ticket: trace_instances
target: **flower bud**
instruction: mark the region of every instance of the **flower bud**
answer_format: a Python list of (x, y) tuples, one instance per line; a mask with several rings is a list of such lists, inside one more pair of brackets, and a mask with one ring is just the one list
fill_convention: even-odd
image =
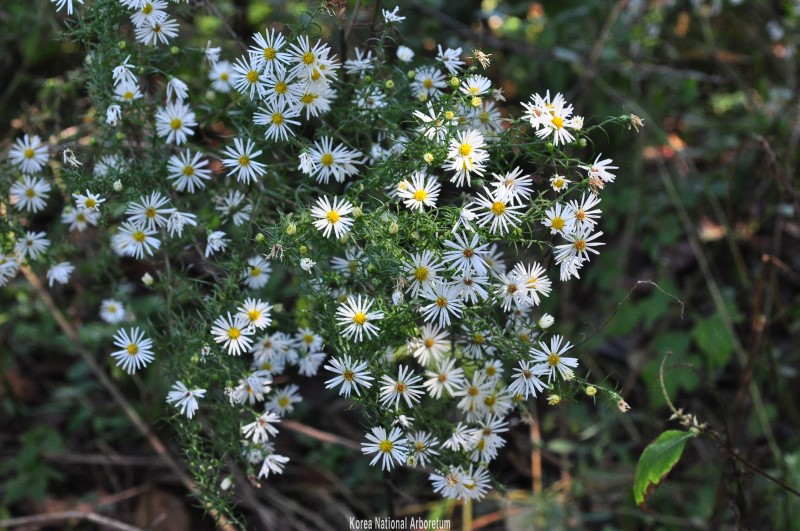
[(547, 313), (546, 313), (539, 319), (538, 323), (539, 327), (544, 330), (552, 326), (555, 320), (554, 317)]
[(257, 235), (256, 233), (255, 240), (256, 242), (262, 244), (266, 241), (266, 236), (262, 233), (258, 233)]
[(148, 273), (150, 272), (146, 272), (142, 277), (142, 281), (145, 286), (150, 287), (153, 285), (154, 281), (153, 277)]
[(399, 226), (397, 222), (393, 221), (389, 226), (388, 230), (390, 234), (394, 235), (398, 233), (399, 231)]
[(415, 79), (416, 75), (416, 72), (413, 70), (409, 70), (407, 73), (407, 77), (410, 81), (411, 80)]
[(423, 156), (423, 160), (428, 164), (432, 164), (434, 160), (434, 156), (431, 152), (426, 152)]
[(452, 86), (450, 87), (457, 88), (460, 84), (460, 80), (455, 76), (454, 76), (450, 78), (449, 83)]
[(123, 186), (120, 180), (119, 179), (115, 181), (112, 186), (114, 191), (119, 192), (121, 192), (123, 188)]
[(593, 386), (589, 386), (585, 388), (585, 392), (587, 396), (594, 397), (597, 393), (597, 388)]
[(170, 53), (173, 55), (178, 55), (176, 54), (180, 53), (180, 48), (176, 46), (172, 46), (170, 49)]
[(286, 229), (286, 233), (291, 236), (292, 235), (296, 234), (297, 230), (297, 226), (296, 223), (292, 222), (293, 223), (289, 223)]
[(307, 246), (303, 245), (299, 247), (299, 252), (300, 254), (304, 254), (308, 253), (309, 250)]
[(390, 90), (394, 88), (395, 85), (393, 80), (389, 79), (391, 80), (387, 80), (384, 85), (386, 89)]

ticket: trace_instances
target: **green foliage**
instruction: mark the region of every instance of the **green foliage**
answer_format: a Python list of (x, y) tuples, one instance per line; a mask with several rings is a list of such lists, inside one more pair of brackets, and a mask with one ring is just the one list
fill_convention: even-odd
[(20, 435), (19, 440), (20, 449), (14, 459), (5, 459), (0, 465), (0, 484), (4, 493), (0, 507), (7, 508), (22, 500), (43, 501), (48, 492), (51, 480), (59, 480), (64, 476), (45, 459), (45, 454), (55, 454), (63, 449), (63, 439), (61, 434), (50, 426), (40, 426), (31, 429)]
[(633, 492), (635, 501), (640, 507), (645, 508), (647, 500), (663, 481), (666, 476), (674, 467), (682, 455), (686, 442), (695, 436), (691, 432), (679, 430), (667, 430), (661, 434), (645, 448), (637, 464)]

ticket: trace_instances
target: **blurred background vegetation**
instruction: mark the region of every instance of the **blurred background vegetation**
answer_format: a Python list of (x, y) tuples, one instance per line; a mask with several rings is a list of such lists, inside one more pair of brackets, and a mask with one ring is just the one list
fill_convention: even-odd
[[(574, 340), (592, 377), (618, 389), (633, 409), (627, 414), (580, 398), (551, 408), (540, 401), (533, 425), (515, 425), (492, 472), (507, 490), (472, 507), (475, 529), (581, 528), (602, 529), (800, 529), (800, 499), (732, 458), (707, 437), (691, 440), (678, 466), (647, 502), (647, 511), (637, 507), (631, 493), (635, 465), (644, 447), (666, 428), (676, 428), (659, 385), (659, 368), (665, 355), (664, 381), (672, 402), (718, 430), (728, 448), (786, 484), (800, 489), (798, 342), (800, 335), (800, 201), (796, 166), (800, 140), (798, 54), (799, 1), (564, 0), (544, 2), (400, 1), (402, 42), (420, 54), (434, 56), (437, 44), (491, 53), (490, 77), (504, 88), (509, 114), (521, 115), (520, 103), (534, 92), (563, 92), (579, 114), (595, 116), (639, 115), (645, 124), (638, 133), (615, 130), (597, 136), (585, 156), (602, 152), (620, 167), (616, 181), (603, 192), (603, 227), (608, 245), (586, 270), (584, 281), (561, 285), (545, 308), (555, 315), (561, 331)], [(114, 404), (64, 336), (31, 286), (20, 277), (0, 294), (0, 518), (79, 508), (158, 529), (213, 528), (213, 522)], [(401, 471), (386, 479), (352, 448), (288, 430), (278, 439), (279, 451), (293, 458), (285, 474), (255, 487), (235, 483), (244, 516), (255, 528), (271, 521), (278, 528), (343, 528), (347, 516), (406, 515), (447, 518), (460, 526), (461, 509), (432, 495), (425, 474)], [(47, 0), (1, 3), (0, 9), (0, 135), (3, 152), (23, 130), (49, 138), (92, 120), (81, 67), (85, 51), (58, 36), (67, 22)], [(246, 42), (251, 33), (272, 24), (296, 21), (310, 7), (305, 3), (237, 0), (195, 1), (196, 15), (182, 24), (182, 35), (200, 48), (208, 40), (223, 44), (225, 59), (242, 53), (232, 35)], [(356, 441), (362, 438), (358, 418), (319, 381), (317, 393), (308, 390), (294, 421)], [(132, 379), (112, 370), (111, 377), (163, 440), (172, 439), (170, 427), (161, 421), (167, 385), (156, 371)], [(321, 27), (341, 58), (366, 39), (375, 10), (395, 6), (370, 0), (329, 1), (351, 32)], [(90, 285), (57, 297), (85, 343), (102, 359), (111, 332), (97, 323)], [(159, 301), (144, 298), (132, 310), (139, 316), (157, 316)]]

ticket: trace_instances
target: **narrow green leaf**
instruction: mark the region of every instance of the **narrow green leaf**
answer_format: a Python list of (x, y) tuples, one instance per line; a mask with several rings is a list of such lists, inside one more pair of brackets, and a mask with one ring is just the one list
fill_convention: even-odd
[(640, 508), (646, 508), (646, 500), (655, 490), (681, 457), (687, 440), (694, 436), (691, 432), (678, 430), (669, 430), (664, 432), (645, 449), (637, 465), (633, 490), (636, 503)]

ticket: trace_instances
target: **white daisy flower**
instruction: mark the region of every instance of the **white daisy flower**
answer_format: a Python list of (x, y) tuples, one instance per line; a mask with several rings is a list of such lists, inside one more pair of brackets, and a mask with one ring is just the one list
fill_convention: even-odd
[(212, 255), (225, 249), (230, 241), (225, 232), (221, 231), (214, 231), (207, 235), (207, 242), (204, 256), (207, 258)]
[(370, 388), (374, 379), (367, 369), (367, 361), (352, 360), (347, 354), (341, 358), (332, 358), (328, 364), (324, 366), (325, 369), (338, 375), (326, 381), (326, 388), (328, 389), (342, 385), (339, 394), (349, 398), (351, 391), (355, 391), (360, 396), (359, 386)]
[(258, 299), (252, 298), (247, 298), (240, 307), (237, 308), (237, 313), (234, 317), (245, 319), (249, 322), (249, 324), (259, 330), (267, 327), (272, 323), (272, 319), (270, 315), (271, 305)]
[(555, 259), (557, 264), (576, 258), (587, 261), (590, 259), (589, 253), (600, 254), (596, 247), (604, 245), (606, 243), (593, 241), (603, 235), (602, 231), (592, 234), (593, 226), (587, 224), (571, 233), (566, 235), (565, 238), (569, 243), (556, 246), (555, 253)]
[(354, 219), (346, 216), (352, 212), (353, 208), (352, 204), (344, 198), (339, 199), (336, 195), (333, 200), (333, 204), (325, 197), (318, 198), (317, 203), (311, 210), (311, 215), (315, 218), (314, 225), (318, 230), (322, 231), (325, 237), (329, 237), (332, 230), (336, 238), (340, 238), (349, 231)]
[(191, 128), (197, 125), (195, 114), (187, 104), (181, 101), (167, 103), (165, 107), (159, 108), (156, 114), (156, 129), (158, 136), (165, 137), (168, 144), (180, 145), (187, 142), (189, 136), (193, 136), (194, 132)]
[(257, 478), (261, 478), (262, 477), (267, 478), (271, 472), (277, 474), (282, 474), (285, 463), (289, 461), (289, 458), (285, 456), (273, 453), (265, 457)]
[(176, 209), (171, 207), (164, 208), (169, 202), (169, 198), (164, 196), (159, 192), (153, 192), (148, 196), (144, 196), (140, 197), (139, 202), (134, 202), (129, 204), (125, 214), (129, 216), (129, 222), (145, 227), (149, 230), (153, 230), (157, 228), (164, 227), (168, 221), (169, 215), (173, 213)]
[(73, 2), (76, 1), (81, 4), (83, 4), (85, 0), (51, 0), (51, 2), (56, 4), (56, 8), (57, 12), (64, 8), (66, 6), (68, 15), (72, 15), (74, 11), (74, 6)]
[(397, 49), (396, 54), (397, 58), (401, 61), (407, 63), (411, 62), (415, 54), (412, 49), (404, 45), (400, 45)]
[(48, 270), (46, 275), (48, 280), (49, 287), (52, 287), (55, 282), (62, 284), (68, 283), (71, 275), (75, 268), (70, 262), (62, 262), (53, 266)]
[(49, 248), (51, 241), (45, 237), (47, 236), (45, 232), (41, 232), (35, 233), (27, 230), (25, 237), (17, 242), (15, 249), (16, 254), (22, 259), (28, 258), (32, 260), (36, 260)]
[(603, 155), (598, 155), (595, 160), (591, 165), (579, 165), (580, 168), (587, 170), (587, 174), (589, 178), (596, 178), (601, 180), (604, 182), (614, 182), (616, 175), (611, 173), (609, 170), (614, 170), (618, 169), (618, 166), (611, 166), (612, 159), (608, 158), (601, 161), (600, 159)]
[(411, 89), (416, 97), (435, 98), (446, 86), (445, 77), (443, 73), (434, 67), (423, 67), (415, 70), (414, 80), (411, 85)]
[(146, 22), (140, 27), (135, 29), (134, 33), (137, 41), (148, 46), (160, 44), (168, 45), (170, 38), (177, 37), (179, 26), (178, 22), (172, 19), (166, 18), (161, 21), (154, 21)]
[(433, 361), (438, 361), (450, 348), (449, 333), (435, 325), (426, 325), (423, 326), (419, 337), (413, 339), (412, 346), (414, 348), (413, 355), (423, 367), (428, 366)]
[(459, 367), (455, 367), (456, 358), (450, 358), (437, 361), (433, 370), (427, 370), (425, 374), (428, 378), (423, 384), (430, 396), (435, 399), (440, 398), (445, 391), (447, 395), (453, 396), (457, 389), (464, 384), (464, 374), (463, 369)]
[(470, 239), (465, 233), (462, 232), (454, 235), (456, 240), (444, 240), (444, 246), (452, 250), (443, 253), (443, 262), (448, 263), (451, 270), (459, 272), (464, 275), (470, 275), (473, 273), (478, 276), (482, 276), (487, 274), (489, 269), (488, 265), (483, 257), (487, 252), (489, 244), (480, 244), (480, 236), (475, 232)]
[(211, 333), (217, 343), (221, 343), (227, 350), (228, 354), (237, 356), (246, 351), (251, 347), (253, 341), (251, 337), (255, 331), (248, 320), (239, 316), (234, 317), (228, 312), (227, 317), (221, 316), (216, 319), (211, 329)]
[(556, 202), (551, 207), (546, 210), (544, 219), (542, 220), (542, 224), (549, 229), (551, 234), (567, 234), (573, 232), (576, 220), (575, 213), (572, 205)]
[(262, 287), (268, 283), (272, 270), (270, 263), (264, 258), (259, 256), (255, 256), (248, 259), (247, 262), (248, 267), (242, 276), (243, 279), (248, 288), (253, 289), (257, 289)]
[(39, 212), (45, 208), (51, 187), (49, 183), (43, 179), (27, 175), (23, 175), (22, 181), (17, 181), (10, 187), (10, 202), (16, 209), (20, 211), (24, 210), (31, 213)]
[(218, 198), (214, 198), (214, 202), (217, 203), (214, 208), (219, 212), (224, 222), (225, 221), (231, 220), (235, 226), (240, 226), (249, 221), (253, 210), (253, 204), (246, 200), (245, 194), (238, 190), (229, 189), (224, 197)]
[(501, 175), (493, 173), (495, 180), (492, 184), (496, 188), (495, 192), (495, 196), (501, 200), (510, 203), (516, 203), (520, 205), (529, 199), (531, 195), (533, 183), (530, 175), (522, 175), (523, 171), (520, 167), (516, 167), (511, 171)]
[(451, 315), (456, 318), (460, 318), (464, 307), (463, 302), (460, 297), (460, 291), (459, 287), (441, 282), (434, 282), (426, 287), (422, 293), (422, 297), (432, 302), (420, 309), (424, 319), (428, 322), (438, 321), (441, 327), (449, 326), (451, 321)]
[(548, 385), (558, 371), (563, 380), (571, 380), (574, 376), (573, 368), (577, 367), (579, 361), (575, 358), (565, 357), (564, 354), (573, 347), (568, 340), (562, 347), (563, 336), (556, 335), (551, 338), (549, 347), (542, 341), (538, 342), (538, 348), (531, 348), (532, 361), (537, 363), (548, 374)]
[(206, 391), (205, 389), (197, 389), (189, 390), (187, 386), (181, 381), (176, 381), (173, 385), (167, 396), (166, 402), (173, 405), (175, 408), (180, 409), (180, 413), (185, 415), (191, 420), (199, 407), (198, 402), (198, 398), (204, 398)]
[(121, 348), (110, 355), (117, 360), (117, 366), (119, 366), (129, 374), (133, 374), (138, 370), (153, 361), (154, 357), (152, 350), (152, 340), (145, 337), (144, 333), (138, 327), (131, 328), (129, 332), (124, 329), (118, 330), (114, 337), (114, 345)]
[(459, 85), (459, 90), (466, 95), (470, 97), (475, 97), (484, 95), (491, 91), (491, 81), (484, 76), (478, 75), (470, 75)]
[(549, 180), (551, 188), (556, 192), (562, 192), (567, 189), (568, 185), (573, 181), (568, 180), (565, 176), (554, 174)]
[(514, 368), (512, 376), (512, 381), (507, 390), (513, 395), (522, 395), (526, 400), (530, 396), (536, 397), (538, 393), (545, 389), (546, 385), (539, 377), (549, 372), (547, 368), (541, 364), (531, 366), (532, 362), (520, 360), (518, 363), (519, 368)]
[(182, 192), (187, 191), (192, 194), (197, 190), (205, 189), (205, 181), (211, 180), (211, 174), (208, 168), (209, 162), (203, 158), (200, 152), (194, 153), (188, 149), (181, 153), (175, 154), (170, 157), (167, 164), (168, 178), (173, 181), (173, 185), (177, 191)]
[(411, 258), (411, 262), (404, 262), (404, 270), (408, 276), (406, 278), (409, 282), (409, 289), (412, 297), (415, 297), (426, 289), (433, 283), (439, 281), (439, 272), (443, 264), (436, 260), (432, 251), (426, 250), (421, 253), (415, 253)]
[[(576, 200), (572, 200), (568, 203), (574, 213), (575, 222), (576, 228), (581, 228), (587, 225), (591, 230), (597, 224), (603, 211), (595, 208), (601, 200), (599, 196), (592, 194), (582, 194), (580, 202)], [(572, 231), (564, 231), (565, 234)]]
[(470, 129), (459, 133), (450, 142), (445, 169), (457, 172), (449, 179), (459, 187), (463, 186), (465, 179), (467, 187), (471, 185), (471, 177), (473, 173), (482, 176), (485, 168), (484, 164), (489, 158), (488, 152), (484, 149), (485, 139), (477, 129)]
[(251, 405), (263, 401), (265, 397), (272, 389), (271, 385), (273, 380), (270, 372), (266, 370), (255, 370), (245, 378), (240, 380), (236, 388), (231, 392), (230, 397), (233, 402), (241, 405), (247, 402)]
[(444, 51), (440, 45), (438, 45), (438, 52), (436, 58), (437, 60), (442, 62), (444, 67), (451, 75), (455, 75), (461, 67), (465, 65), (465, 62), (461, 60), (462, 48), (458, 48), (454, 49), (448, 48)]
[(289, 127), (291, 125), (300, 126), (300, 121), (292, 119), (298, 117), (299, 113), (293, 105), (286, 101), (275, 100), (266, 102), (266, 107), (260, 107), (254, 115), (253, 124), (267, 126), (264, 139), (276, 141), (288, 141), (289, 137), (295, 134)]
[(17, 165), (24, 174), (32, 174), (38, 172), (44, 167), (48, 160), (48, 148), (42, 142), (38, 135), (31, 136), (27, 134), (21, 139), (16, 139), (15, 144), (10, 150), (8, 155), (11, 162)]
[(410, 180), (403, 180), (398, 186), (397, 191), (397, 195), (404, 200), (404, 205), (411, 210), (424, 210), (424, 206), (435, 208), (441, 188), (437, 178), (434, 176), (429, 176), (422, 172), (414, 172)]
[(229, 61), (220, 61), (213, 64), (209, 72), (209, 78), (213, 90), (226, 94), (230, 92), (233, 87), (233, 75), (232, 66)]
[(363, 164), (363, 156), (360, 152), (348, 148), (342, 145), (334, 146), (332, 137), (322, 137), (320, 140), (315, 142), (309, 153), (315, 165), (319, 170), (316, 176), (317, 181), (324, 184), (328, 183), (332, 175), (337, 182), (343, 182), (346, 178), (351, 176), (358, 172), (358, 168), (354, 164)]
[(478, 218), (480, 226), (485, 226), (489, 225), (489, 231), (495, 234), (504, 235), (519, 224), (524, 207), (511, 204), (498, 198), (494, 192), (490, 192), (485, 186), (484, 189), (485, 196), (478, 195), (476, 202), (477, 206), (483, 207), (485, 210), (478, 214)]
[(432, 456), (438, 456), (439, 452), (434, 449), (440, 445), (439, 439), (428, 432), (424, 431), (419, 431), (415, 433), (407, 436), (407, 445), (411, 454), (415, 459), (415, 463), (421, 467), (425, 467), (428, 459)]
[(99, 315), (105, 321), (110, 324), (114, 324), (123, 321), (126, 316), (126, 312), (122, 303), (113, 299), (106, 299), (101, 304)]
[(545, 268), (537, 262), (535, 262), (527, 267), (521, 263), (516, 264), (512, 272), (518, 280), (522, 281), (526, 293), (532, 305), (540, 305), (540, 296), (549, 296), (551, 289), (551, 282), (547, 276)]
[(383, 470), (391, 470), (395, 464), (402, 465), (405, 463), (407, 456), (407, 442), (404, 438), (402, 432), (398, 427), (394, 427), (388, 435), (386, 431), (383, 427), (373, 427), (370, 433), (366, 433), (367, 443), (362, 443), (362, 452), (365, 454), (376, 454), (369, 464), (374, 466), (379, 460), (382, 460), (381, 466)]
[(302, 397), (298, 394), (299, 388), (297, 385), (292, 384), (285, 387), (275, 389), (275, 390), (271, 398), (265, 406), (267, 410), (272, 410), (282, 417), (288, 413), (291, 413), (294, 409), (294, 404), (302, 401)]
[(413, 408), (415, 404), (419, 402), (423, 392), (422, 385), (419, 384), (422, 378), (414, 373), (408, 366), (400, 365), (398, 369), (398, 376), (396, 380), (388, 375), (384, 374), (381, 379), (382, 383), (380, 397), (380, 403), (386, 406), (392, 405), (394, 409), (398, 408), (401, 398), (405, 400), (406, 404), (409, 408)]
[(372, 336), (377, 337), (380, 329), (372, 322), (383, 319), (385, 313), (376, 311), (371, 313), (370, 310), (374, 301), (360, 295), (355, 299), (352, 295), (348, 297), (346, 302), (341, 304), (337, 310), (337, 323), (345, 328), (342, 333), (345, 338), (350, 338), (355, 337), (354, 342), (361, 342), (365, 333), (368, 338)]
[(248, 51), (251, 62), (254, 66), (268, 77), (272, 74), (277, 65), (282, 65), (288, 63), (289, 59), (288, 54), (282, 51), (285, 47), (286, 41), (285, 37), (279, 32), (272, 28), (269, 32), (265, 31), (263, 35), (259, 32), (252, 35), (256, 45), (251, 45)]
[(262, 442), (267, 442), (270, 436), (274, 436), (278, 434), (277, 428), (273, 425), (281, 422), (280, 417), (275, 413), (268, 411), (259, 416), (255, 421), (242, 427), (242, 432), (245, 437), (251, 438), (254, 443), (258, 444)]
[(248, 138), (245, 144), (241, 138), (235, 138), (233, 147), (229, 146), (223, 151), (223, 155), (227, 157), (221, 159), (224, 166), (229, 169), (227, 176), (236, 175), (237, 181), (246, 184), (253, 182), (257, 182), (259, 178), (265, 174), (267, 165), (253, 160), (258, 156), (262, 154), (262, 150), (255, 150), (255, 144)]

